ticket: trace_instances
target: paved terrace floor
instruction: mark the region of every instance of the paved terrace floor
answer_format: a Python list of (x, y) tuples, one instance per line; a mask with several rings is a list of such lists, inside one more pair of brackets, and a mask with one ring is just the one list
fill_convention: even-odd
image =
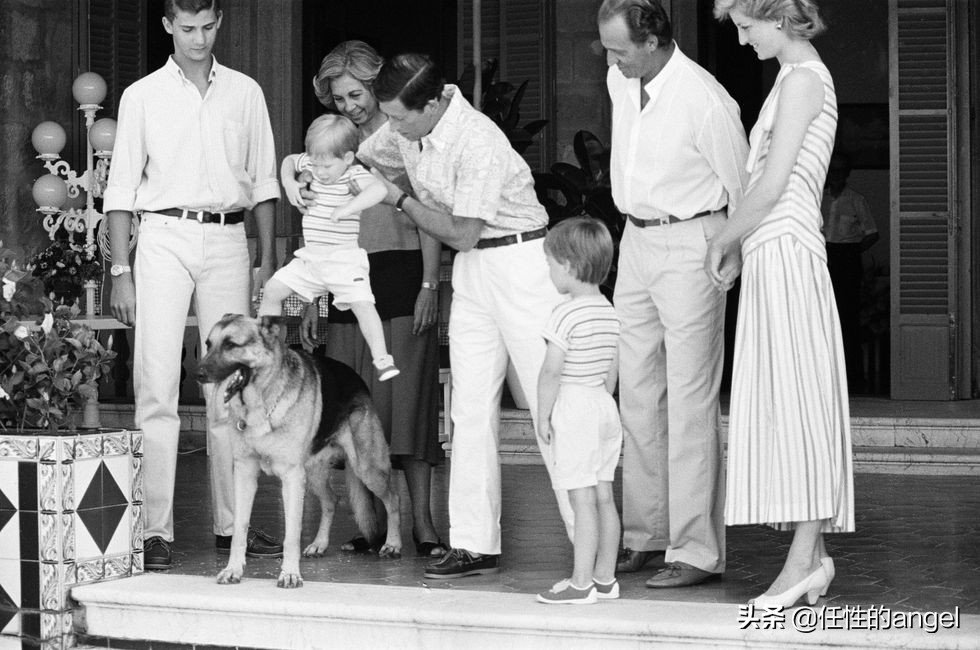
[[(855, 475), (857, 533), (828, 537), (828, 546), (837, 563), (837, 577), (827, 598), (826, 605), (875, 605), (910, 611), (948, 611), (958, 606), (963, 614), (980, 614), (980, 478), (863, 474)], [(338, 506), (327, 556), (303, 561), (301, 568), (305, 581), (408, 586), (528, 594), (528, 607), (544, 607), (533, 602), (533, 596), (571, 573), (572, 548), (565, 535), (543, 466), (512, 465), (503, 467), (502, 570), (499, 574), (444, 581), (422, 579), (423, 558), (416, 557), (411, 540), (411, 518), (402, 476), (395, 472), (402, 487), (402, 538), (407, 541), (402, 558), (393, 560), (342, 552), (337, 547), (357, 532), (344, 498)], [(776, 574), (788, 548), (789, 536), (759, 525), (728, 528), (728, 569), (723, 579), (695, 587), (667, 590), (648, 589), (643, 586), (651, 571), (620, 577), (623, 599), (740, 604), (761, 593)], [(201, 449), (183, 453), (178, 468), (175, 511), (176, 537), (172, 574), (215, 575), (226, 559), (214, 554), (206, 457)], [(262, 478), (251, 522), (274, 534), (282, 535), (282, 504), (276, 479)], [(447, 496), (448, 463), (436, 469), (433, 480), (435, 524), (445, 540), (448, 533)], [(274, 578), (278, 575), (279, 560), (249, 560), (245, 577)], [(307, 498), (304, 519), (304, 544), (311, 540), (318, 516), (315, 498)], [(344, 493), (343, 478), (337, 471), (332, 482), (338, 494)], [(621, 476), (616, 477), (616, 493), (619, 500)]]

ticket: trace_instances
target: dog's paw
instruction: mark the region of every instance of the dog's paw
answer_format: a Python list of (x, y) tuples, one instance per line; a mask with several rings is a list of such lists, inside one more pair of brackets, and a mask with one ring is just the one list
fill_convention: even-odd
[(315, 540), (305, 548), (303, 552), (303, 557), (321, 557), (325, 555), (328, 545), (326, 541), (320, 542), (319, 540)]
[(401, 549), (390, 544), (386, 544), (382, 546), (378, 553), (379, 557), (386, 558), (396, 559), (401, 558)]
[(288, 572), (284, 570), (280, 574), (277, 581), (277, 586), (281, 588), (298, 588), (303, 586), (303, 581), (299, 572)]
[(217, 575), (217, 582), (220, 584), (239, 584), (241, 580), (244, 571), (242, 567), (235, 568), (228, 566)]

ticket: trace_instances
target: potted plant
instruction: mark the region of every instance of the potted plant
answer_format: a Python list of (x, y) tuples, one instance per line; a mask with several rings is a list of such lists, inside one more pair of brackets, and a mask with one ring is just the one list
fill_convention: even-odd
[(43, 647), (73, 647), (75, 642), (69, 593), (72, 586), (142, 573), (143, 524), (142, 519), (142, 432), (117, 429), (78, 429), (77, 413), (96, 396), (96, 383), (106, 372), (115, 354), (102, 345), (90, 328), (73, 320), (80, 314), (77, 304), (54, 305), (42, 280), (31, 267), (19, 268), (13, 253), (0, 245), (0, 277), (4, 289), (0, 298), (0, 476), (13, 477), (0, 485), (0, 524), (7, 540), (16, 540), (5, 557), (19, 563), (20, 569), (5, 577), (4, 588), (11, 597), (4, 605), (18, 613), (3, 633), (21, 637), (24, 645)]
[[(91, 271), (92, 262), (70, 247), (56, 246), (57, 241), (32, 261), (42, 260), (46, 267), (39, 274), (37, 266), (18, 269), (10, 251), (0, 248), (0, 275), (3, 279), (4, 291), (0, 303), (0, 430), (40, 429), (49, 431), (76, 430), (77, 415), (87, 402), (97, 397), (97, 380), (108, 372), (116, 353), (105, 348), (91, 329), (73, 321), (79, 314), (76, 294), (70, 305), (56, 305), (44, 294), (59, 293), (50, 289), (49, 280), (65, 281), (79, 288)], [(76, 284), (66, 278), (84, 278)], [(71, 299), (70, 293), (61, 293), (62, 298)], [(76, 272), (68, 275), (66, 268)], [(76, 253), (81, 261), (73, 260)]]
[(102, 278), (103, 269), (94, 245), (90, 246), (76, 244), (69, 239), (57, 239), (46, 248), (32, 257), (28, 264), (33, 276), (40, 279), (43, 283), (45, 292), (55, 304), (76, 304), (83, 294), (85, 282), (98, 281)]

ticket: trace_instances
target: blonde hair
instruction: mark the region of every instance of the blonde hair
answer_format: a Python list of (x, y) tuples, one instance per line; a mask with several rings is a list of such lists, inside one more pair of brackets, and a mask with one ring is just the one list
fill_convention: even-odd
[(357, 127), (351, 120), (343, 116), (332, 114), (324, 114), (315, 119), (308, 128), (305, 140), (305, 147), (308, 154), (315, 148), (327, 151), (339, 158), (348, 152), (356, 152), (359, 142)]
[(349, 40), (338, 45), (323, 58), (318, 72), (313, 80), (314, 91), (321, 104), (332, 110), (336, 110), (330, 86), (332, 81), (346, 75), (359, 81), (373, 94), (372, 84), (385, 60), (373, 48), (361, 40)]
[(612, 263), (614, 251), (612, 238), (605, 224), (598, 220), (590, 217), (572, 217), (561, 221), (549, 230), (544, 240), (544, 251), (560, 263), (569, 263), (573, 276), (579, 281), (595, 285), (601, 284), (607, 277)]
[(826, 25), (821, 16), (815, 0), (715, 0), (714, 14), (717, 19), (722, 20), (728, 18), (733, 10), (737, 10), (754, 19), (778, 22), (794, 36), (807, 41), (826, 31)]

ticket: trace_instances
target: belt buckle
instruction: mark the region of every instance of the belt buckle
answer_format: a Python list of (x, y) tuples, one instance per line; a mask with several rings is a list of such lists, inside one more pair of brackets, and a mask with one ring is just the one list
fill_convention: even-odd
[(203, 224), (204, 222), (204, 216), (205, 212), (204, 210), (200, 210), (198, 211), (197, 212), (197, 219), (198, 223)]
[(670, 216), (669, 214), (660, 216), (655, 217), (654, 222), (659, 226), (665, 226), (670, 225)]

